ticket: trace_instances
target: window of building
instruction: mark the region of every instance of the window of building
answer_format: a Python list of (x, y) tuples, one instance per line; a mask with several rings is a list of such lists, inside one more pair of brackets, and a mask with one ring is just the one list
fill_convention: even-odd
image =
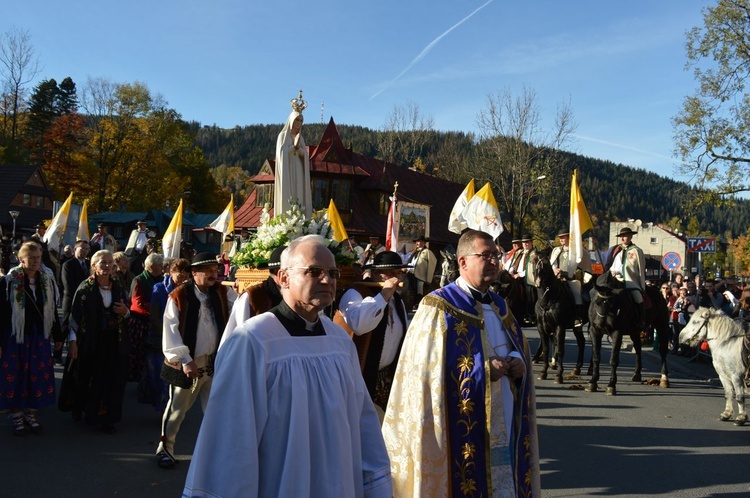
[(654, 244), (658, 243), (658, 239), (655, 237), (651, 237), (650, 239), (650, 243), (653, 244)]
[(207, 231), (208, 236), (207, 237), (207, 244), (213, 246), (220, 246), (223, 241), (223, 236), (221, 233), (213, 231)]
[(383, 215), (387, 215), (390, 207), (389, 195), (385, 193), (380, 193), (379, 200), (379, 214)]
[(256, 199), (256, 207), (263, 207), (267, 202), (272, 208), (274, 200), (273, 197), (274, 189), (274, 184), (257, 184), (256, 187), (257, 194)]
[(23, 204), (25, 205), (29, 205), (31, 200), (31, 198), (29, 194), (23, 194)]
[(42, 208), (44, 205), (44, 197), (40, 196), (37, 196), (36, 199), (36, 205), (38, 208)]
[(329, 190), (329, 179), (314, 179), (313, 182), (312, 201), (314, 211), (328, 207), (328, 199), (330, 199)]
[(331, 179), (331, 195), (339, 211), (349, 211), (349, 198), (351, 182), (349, 180), (339, 179)]
[(313, 189), (312, 193), (313, 209), (316, 210), (327, 208), (332, 197), (336, 206), (343, 219), (345, 214), (349, 211), (349, 197), (351, 185), (351, 181), (346, 179), (324, 179), (313, 179)]

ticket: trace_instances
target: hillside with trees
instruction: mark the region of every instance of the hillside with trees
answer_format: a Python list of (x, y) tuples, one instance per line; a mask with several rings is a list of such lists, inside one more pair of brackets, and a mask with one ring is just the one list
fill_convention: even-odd
[[(550, 216), (550, 220), (542, 226), (530, 226), (552, 238), (558, 228), (567, 225), (569, 209), (570, 176), (577, 167), (580, 188), (595, 224), (598, 237), (606, 240), (608, 227), (605, 222), (611, 220), (639, 219), (660, 224), (687, 233), (689, 226), (700, 231), (692, 235), (706, 234), (735, 237), (745, 232), (750, 223), (750, 202), (736, 199), (734, 205), (719, 207), (699, 202), (698, 190), (684, 183), (646, 171), (607, 161), (555, 150), (554, 158), (564, 166), (557, 177), (545, 179), (534, 193), (528, 215), (532, 219)], [(367, 156), (382, 158), (378, 151), (386, 140), (402, 145), (394, 147), (393, 162), (461, 183), (467, 183), (471, 177), (468, 173), (482, 160), (482, 144), (474, 135), (461, 132), (427, 131), (417, 142), (405, 132), (388, 138), (387, 132), (356, 126), (336, 124), (343, 143), (354, 151)], [(211, 169), (239, 167), (251, 176), (257, 173), (265, 160), (273, 159), (276, 137), (283, 125), (253, 125), (226, 130), (211, 126), (200, 127), (197, 123), (190, 123), (191, 127)], [(308, 145), (318, 143), (326, 126), (321, 124), (305, 124), (304, 133)], [(554, 198), (558, 208), (553, 214), (541, 212)], [(406, 150), (416, 150), (419, 154), (409, 157)], [(477, 189), (484, 183), (477, 175)]]

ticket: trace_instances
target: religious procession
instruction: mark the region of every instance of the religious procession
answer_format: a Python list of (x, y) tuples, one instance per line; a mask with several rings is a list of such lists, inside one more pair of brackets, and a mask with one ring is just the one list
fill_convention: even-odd
[[(550, 243), (517, 225), (515, 237), (508, 233), (489, 182), (476, 192), (473, 179), (465, 186), (361, 156), (344, 147), (332, 119), (318, 145), (307, 146), (302, 134), (305, 105), (301, 90), (277, 139), (275, 157), (254, 179), (257, 188), (237, 210), (233, 198), (219, 216), (200, 226), (193, 242), (186, 239), (186, 213), (182, 199), (163, 231), (152, 212), (136, 220), (124, 246), (108, 230), (115, 220), (94, 222), (98, 231), (90, 237), (86, 202), (74, 213), (72, 192), (49, 223), (39, 223), (29, 240), (11, 239), (1, 288), (0, 410), (7, 414), (14, 437), (43, 435), (45, 410), (69, 412), (72, 420), (112, 436), (127, 422), (122, 414), (127, 383), (137, 383), (137, 402), (154, 406), (155, 465), (168, 472), (180, 463), (179, 454), (190, 455), (183, 497), (331, 497), (542, 496), (535, 384), (553, 371), (556, 383), (565, 383), (563, 349), (566, 330), (572, 329), (580, 348), (573, 375), (582, 375), (585, 324), (593, 345), (587, 392), (598, 391), (602, 338), (609, 337), (616, 355), (625, 336), (638, 345), (652, 343), (662, 357), (661, 387), (669, 387), (667, 354), (696, 354), (705, 340), (686, 335), (690, 315), (709, 308), (740, 317), (750, 311), (750, 295), (731, 282), (700, 283), (700, 291), (681, 286), (683, 274), (648, 279), (645, 253), (633, 240), (644, 223), (611, 224), (610, 231), (617, 243), (605, 251), (584, 235), (594, 229), (573, 170), (570, 191), (570, 222)], [(194, 449), (176, 444), (185, 417), (198, 399), (203, 417)], [(377, 178), (379, 203), (362, 202), (369, 178)], [(521, 326), (538, 328), (540, 347), (533, 352)], [(605, 391), (617, 395), (615, 362)], [(65, 248), (66, 235), (77, 218), (74, 242)], [(741, 404), (735, 423), (744, 423), (747, 417)], [(63, 367), (59, 386), (55, 381), (55, 365)], [(640, 359), (632, 380), (640, 381)], [(355, 185), (356, 175), (369, 177)]]

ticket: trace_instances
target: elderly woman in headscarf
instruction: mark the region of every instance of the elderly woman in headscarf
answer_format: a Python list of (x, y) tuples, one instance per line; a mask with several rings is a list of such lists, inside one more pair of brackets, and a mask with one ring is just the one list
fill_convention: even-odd
[(37, 411), (55, 402), (55, 383), (50, 336), (54, 339), (56, 348), (60, 349), (64, 338), (56, 311), (56, 306), (59, 296), (56, 280), (51, 270), (41, 266), (42, 248), (35, 241), (22, 244), (18, 254), (20, 265), (14, 268), (1, 280), (0, 293), (0, 314), (3, 318), (0, 328), (0, 411), (9, 410), (15, 436), (26, 436), (27, 430), (40, 435), (44, 430), (37, 417)]
[(104, 433), (115, 433), (114, 423), (121, 420), (125, 383), (124, 358), (122, 345), (124, 324), (129, 312), (128, 307), (125, 303), (125, 294), (119, 282), (112, 277), (114, 270), (114, 262), (111, 252), (101, 249), (90, 259), (94, 274), (82, 282), (76, 291), (71, 310), (69, 340), (69, 361), (64, 375), (60, 406), (64, 410), (72, 410), (74, 419), (79, 420), (84, 413), (86, 423), (98, 425)]
[(309, 154), (301, 133), (303, 118), (302, 113), (295, 110), (291, 113), (277, 139), (275, 163), (274, 210), (274, 215), (278, 216), (291, 208), (292, 204), (296, 204), (301, 207), (300, 211), (309, 218), (312, 212), (312, 207)]

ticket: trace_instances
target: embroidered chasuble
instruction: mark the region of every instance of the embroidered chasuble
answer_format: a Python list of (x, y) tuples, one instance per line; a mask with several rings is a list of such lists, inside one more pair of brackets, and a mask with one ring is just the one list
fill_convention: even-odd
[[(391, 462), (394, 497), (492, 497), (541, 496), (533, 378), (528, 344), (502, 298), (491, 293), (493, 304), (480, 304), (456, 284), (452, 283), (424, 297), (406, 335), (382, 429)], [(523, 379), (507, 380), (512, 394), (508, 398), (517, 400), (510, 411), (513, 420), (506, 423), (503, 407), (503, 382), (490, 382), (489, 358), (496, 355), (485, 327), (484, 313), (495, 313), (492, 322), (501, 323), (509, 342), (501, 346), (522, 354), (527, 366), (527, 374)]]

